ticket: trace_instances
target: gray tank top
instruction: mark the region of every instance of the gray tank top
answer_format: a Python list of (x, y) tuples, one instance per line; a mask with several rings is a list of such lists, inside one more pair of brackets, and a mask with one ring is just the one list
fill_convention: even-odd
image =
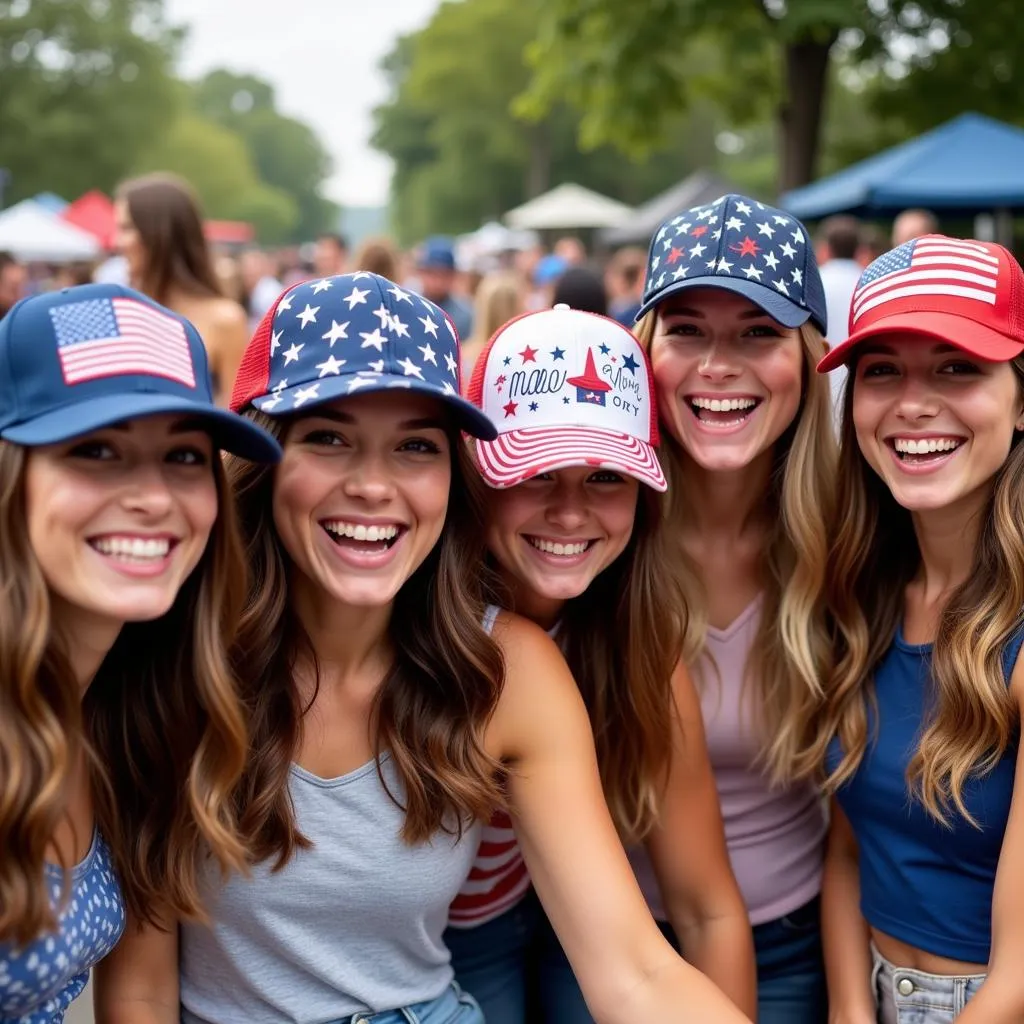
[[(217, 1024), (243, 1020), (250, 1024), (307, 1024), (333, 1020), (360, 1012), (381, 1012), (435, 999), (453, 980), (449, 953), (442, 940), (450, 904), (469, 873), (480, 840), (481, 823), (466, 826), (461, 841), (439, 833), (428, 843), (410, 846), (400, 837), (404, 816), (383, 788), (373, 761), (342, 777), (323, 780), (293, 764), (289, 788), (299, 828), (313, 843), (312, 849), (299, 851), (281, 871), (271, 874), (269, 861), (257, 865), (248, 879), (235, 875), (215, 887), (208, 904), (212, 925), (184, 924), (181, 929), (181, 995), (183, 1024)], [(384, 754), (380, 766), (389, 788), (401, 800), (404, 794), (390, 756)], [(489, 609), (484, 623), (489, 632), (498, 609)]]

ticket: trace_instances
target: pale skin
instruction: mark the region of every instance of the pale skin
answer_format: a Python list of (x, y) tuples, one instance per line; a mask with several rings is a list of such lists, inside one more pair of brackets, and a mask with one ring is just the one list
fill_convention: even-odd
[[(1008, 455), (1014, 429), (1024, 428), (1024, 404), (1010, 364), (983, 361), (941, 342), (892, 334), (865, 344), (853, 373), (853, 412), (860, 451), (903, 506), (911, 511), (922, 564), (904, 593), (904, 635), (910, 644), (932, 643), (945, 602), (971, 571), (980, 517), (993, 488), (993, 476)], [(963, 1024), (1012, 1024), (1024, 1015), (1024, 987), (1019, 966), (1024, 947), (1024, 800), (1024, 757), (1017, 757), (1013, 798), (997, 870), (992, 911), (992, 946), (988, 965), (940, 957), (869, 926), (861, 914), (857, 841), (848, 819), (834, 798), (823, 885), (823, 931), (830, 1000), (830, 1024), (875, 1024), (875, 996), (870, 986), (871, 960), (869, 941), (894, 965), (944, 976), (987, 974), (988, 978), (957, 1020)], [(917, 474), (904, 471), (894, 450), (896, 438), (956, 438), (962, 445), (935, 471)], [(1024, 722), (1024, 660), (1017, 659), (1009, 687)]]
[[(320, 777), (337, 777), (371, 760), (373, 749), (369, 715), (372, 698), (391, 659), (387, 630), (395, 594), (435, 545), (443, 528), (451, 479), (451, 443), (437, 402), (422, 396), (365, 394), (320, 408), (291, 428), (275, 481), (274, 516), (278, 531), (296, 566), (292, 598), (318, 656), (321, 689), (303, 727), (297, 763)], [(746, 1019), (714, 985), (674, 953), (651, 919), (604, 804), (587, 714), (576, 686), (556, 646), (538, 627), (514, 616), (500, 615), (493, 634), (507, 661), (505, 687), (483, 738), (487, 751), (510, 766), (509, 799), (523, 853), (540, 898), (578, 976), (596, 1020), (612, 1024), (647, 1021), (737, 1024)], [(97, 973), (97, 1011), (99, 1024), (168, 1024), (179, 1019), (178, 931), (134, 928)], [(332, 541), (322, 523), (336, 519), (365, 522), (370, 518), (401, 528), (390, 555), (368, 556)], [(303, 692), (312, 692), (309, 668), (299, 664), (295, 680)]]
[[(699, 700), (690, 674), (681, 664), (674, 673), (673, 756), (658, 826), (645, 841), (671, 923), (690, 962), (722, 989), (751, 1018), (756, 1012), (756, 982), (752, 937), (746, 910), (729, 863), (715, 784), (708, 757)], [(566, 601), (585, 593), (593, 580), (622, 554), (633, 534), (639, 483), (614, 471), (572, 467), (542, 474), (511, 489), (489, 491), (488, 540), (506, 584), (514, 596), (513, 609), (548, 629), (557, 622)], [(589, 544), (584, 555), (565, 557), (538, 551), (531, 539), (567, 544)]]

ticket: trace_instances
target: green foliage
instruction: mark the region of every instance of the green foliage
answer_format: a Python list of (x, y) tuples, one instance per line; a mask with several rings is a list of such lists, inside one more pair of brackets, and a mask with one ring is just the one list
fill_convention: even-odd
[(180, 36), (163, 23), (161, 0), (0, 0), (0, 165), (12, 174), (6, 202), (24, 198), (45, 188), (72, 198), (93, 187), (111, 190), (127, 168), (152, 143), (175, 112), (178, 95), (169, 71)]

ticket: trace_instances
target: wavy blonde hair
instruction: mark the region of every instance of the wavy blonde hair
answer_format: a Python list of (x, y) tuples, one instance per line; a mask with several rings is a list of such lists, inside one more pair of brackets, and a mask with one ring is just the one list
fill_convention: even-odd
[[(907, 780), (913, 794), (936, 821), (947, 825), (954, 810), (977, 827), (962, 798), (968, 779), (991, 772), (1017, 735), (1018, 715), (1003, 672), (1002, 654), (1006, 641), (1024, 623), (1024, 542), (1019, 525), (1024, 521), (1024, 445), (1018, 432), (1008, 457), (995, 476), (992, 494), (982, 514), (971, 572), (949, 597), (940, 616), (931, 658), (935, 700), (925, 719), (916, 751), (908, 767)], [(920, 568), (920, 553), (910, 513), (900, 505), (860, 452), (852, 417), (853, 387), (849, 386), (844, 405), (837, 509), (841, 510), (830, 557), (829, 607), (835, 624), (835, 656), (817, 746), (819, 760), (833, 736), (838, 736), (844, 756), (825, 784), (833, 792), (856, 772), (867, 748), (869, 709), (874, 703), (873, 673), (893, 640), (903, 614), (905, 589)], [(1020, 388), (1024, 394), (1024, 358), (1011, 363)]]
[(30, 546), (24, 510), (25, 448), (0, 441), (0, 851), (0, 939), (25, 943), (57, 925), (43, 871), (47, 849), (66, 814), (66, 785), (81, 750), (88, 753), (97, 827), (110, 847), (129, 911), (139, 920), (154, 922), (162, 915), (203, 919), (200, 878), (210, 855), (223, 870), (245, 867), (244, 850), (236, 829), (232, 797), (244, 765), (247, 746), (244, 719), (226, 654), (244, 597), (245, 565), (220, 460), (213, 464), (221, 508), (207, 549), (168, 613), (157, 621), (126, 624), (83, 699), (79, 684), (52, 628), (48, 587)]
[[(746, 698), (761, 738), (760, 760), (772, 784), (782, 785), (815, 772), (813, 744), (815, 717), (823, 700), (831, 653), (825, 598), (828, 555), (828, 528), (832, 518), (837, 457), (829, 382), (814, 369), (827, 350), (820, 331), (808, 323), (798, 329), (803, 353), (803, 382), (801, 402), (795, 419), (775, 444), (770, 482), (763, 499), (763, 521), (769, 526), (761, 564), (764, 599), (760, 625), (748, 662)], [(686, 614), (681, 656), (687, 665), (696, 666), (707, 645), (707, 598), (700, 568), (682, 546), (682, 530), (675, 529), (671, 565), (683, 595)], [(669, 484), (669, 522), (680, 525), (690, 518), (685, 452), (671, 434), (664, 430), (661, 458)], [(649, 353), (654, 334), (658, 310), (652, 310), (637, 325), (636, 334)]]

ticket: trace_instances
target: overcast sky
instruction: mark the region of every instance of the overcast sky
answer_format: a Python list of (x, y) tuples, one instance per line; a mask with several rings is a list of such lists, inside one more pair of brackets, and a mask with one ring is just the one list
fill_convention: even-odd
[(372, 109), (386, 97), (386, 85), (377, 67), (398, 36), (420, 28), (429, 21), (440, 0), (283, 0), (165, 0), (165, 9), (171, 22), (191, 27), (180, 70), (186, 77), (195, 77), (215, 67), (256, 74), (274, 85), (279, 110), (310, 123), (334, 158), (336, 171), (325, 190), (331, 198), (348, 205), (376, 205), (386, 202), (391, 162), (368, 147)]

